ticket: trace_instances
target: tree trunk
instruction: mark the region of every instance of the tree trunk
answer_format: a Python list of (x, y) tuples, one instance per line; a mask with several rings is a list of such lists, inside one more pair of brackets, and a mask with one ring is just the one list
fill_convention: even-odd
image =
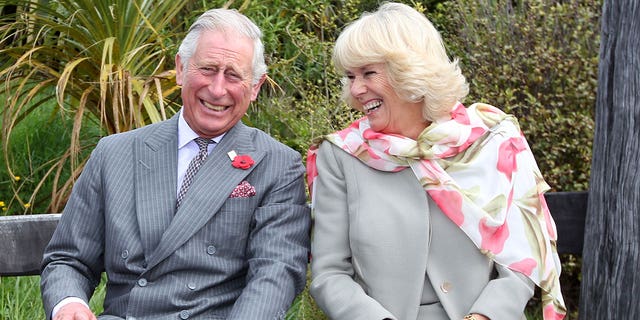
[(640, 243), (640, 21), (640, 0), (604, 0), (602, 18), (598, 92), (596, 103), (596, 123), (589, 195), (586, 221), (580, 305), (579, 315), (581, 319), (636, 319), (640, 318)]

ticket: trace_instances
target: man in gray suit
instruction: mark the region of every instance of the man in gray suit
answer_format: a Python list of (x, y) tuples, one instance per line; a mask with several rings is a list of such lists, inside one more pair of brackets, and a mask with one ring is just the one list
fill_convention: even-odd
[(282, 319), (295, 297), (305, 285), (309, 245), (310, 212), (307, 206), (303, 178), (304, 170), (299, 153), (277, 142), (262, 131), (245, 126), (241, 121), (251, 101), (255, 100), (266, 75), (260, 29), (236, 10), (214, 9), (203, 14), (190, 29), (176, 56), (176, 81), (182, 88), (183, 109), (171, 119), (128, 132), (105, 137), (98, 144), (74, 188), (55, 233), (44, 255), (41, 282), (43, 304), (48, 319), (96, 319), (87, 305), (104, 271), (108, 279), (103, 313), (98, 319)]

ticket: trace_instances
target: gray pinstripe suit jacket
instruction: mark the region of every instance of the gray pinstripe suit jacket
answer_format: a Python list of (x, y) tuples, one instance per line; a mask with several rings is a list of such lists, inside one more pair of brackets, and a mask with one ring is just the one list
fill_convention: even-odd
[[(177, 180), (177, 117), (125, 133), (108, 136), (99, 142), (74, 188), (55, 233), (44, 254), (41, 285), (44, 308), (48, 318), (54, 306), (65, 297), (74, 296), (89, 300), (102, 272), (106, 270), (108, 281), (102, 319), (273, 319), (282, 318), (296, 295), (304, 288), (308, 257), (310, 216), (306, 201), (303, 176), (304, 170), (299, 154), (276, 141), (263, 132), (239, 123), (227, 133), (201, 167), (180, 209), (175, 211)], [(227, 153), (232, 150), (252, 156), (256, 164), (246, 170), (233, 168)], [(235, 187), (244, 179), (256, 188), (255, 197), (229, 198)]]

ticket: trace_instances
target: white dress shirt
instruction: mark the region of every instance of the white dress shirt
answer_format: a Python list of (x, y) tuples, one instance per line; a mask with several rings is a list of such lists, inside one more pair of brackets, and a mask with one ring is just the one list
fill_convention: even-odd
[[(184, 118), (182, 110), (181, 109), (178, 124), (178, 156), (177, 179), (177, 186), (176, 195), (179, 191), (186, 171), (191, 161), (199, 152), (199, 148), (194, 140), (199, 135), (193, 131)], [(210, 154), (215, 147), (221, 140), (225, 134), (212, 138), (213, 143), (210, 143), (208, 147), (208, 153)]]

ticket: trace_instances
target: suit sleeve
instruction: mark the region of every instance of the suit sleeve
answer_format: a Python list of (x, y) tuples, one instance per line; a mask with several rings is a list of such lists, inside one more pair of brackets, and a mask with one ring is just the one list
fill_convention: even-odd
[(497, 276), (494, 280), (489, 281), (478, 298), (474, 303), (469, 312), (482, 314), (492, 319), (517, 319), (522, 316), (523, 312), (528, 302), (534, 293), (534, 283), (524, 275), (509, 269), (496, 263), (493, 265), (497, 272)]
[(362, 287), (354, 280), (355, 272), (352, 263), (349, 236), (349, 218), (347, 198), (348, 192), (342, 168), (336, 159), (333, 152), (334, 148), (330, 143), (324, 142), (318, 151), (316, 162), (318, 173), (315, 183), (314, 208), (314, 225), (312, 239), (312, 258), (311, 262), (312, 280), (310, 291), (319, 307), (332, 319), (374, 320), (387, 318), (395, 319), (393, 315), (375, 300), (366, 294)]
[(101, 196), (100, 153), (102, 149), (100, 143), (93, 152), (81, 175), (75, 184), (72, 193), (50, 242), (44, 252), (41, 277), (41, 293), (46, 316), (50, 318), (53, 307), (65, 297), (79, 297), (88, 303), (96, 287), (100, 281), (100, 276), (103, 269), (103, 242), (104, 226), (103, 209)]
[(309, 251), (310, 210), (306, 202), (304, 178), (304, 169), (299, 153), (288, 152), (273, 152), (259, 164), (265, 166), (259, 171), (251, 174), (271, 175), (274, 182), (259, 207), (255, 209), (254, 219), (247, 250), (249, 270), (247, 276), (247, 285), (234, 305), (228, 319), (283, 319), (295, 296), (300, 293), (305, 286)]

